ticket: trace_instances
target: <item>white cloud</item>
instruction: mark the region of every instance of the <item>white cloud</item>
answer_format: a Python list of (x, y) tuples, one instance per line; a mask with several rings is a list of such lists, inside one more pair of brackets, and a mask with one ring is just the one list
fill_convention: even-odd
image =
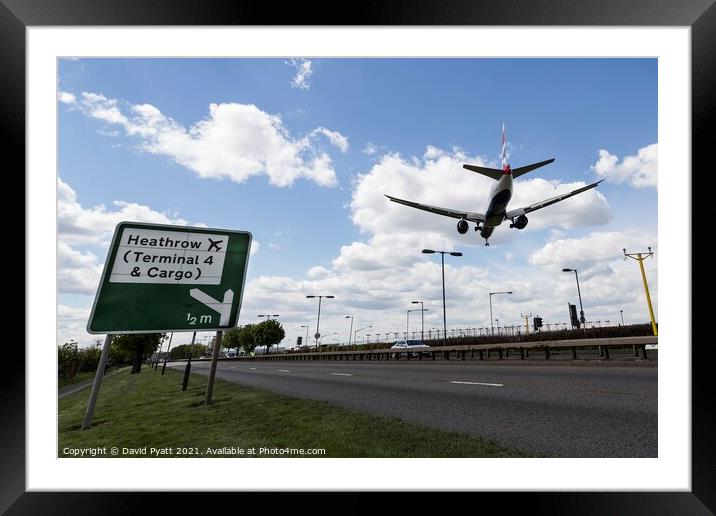
[(361, 152), (369, 156), (375, 155), (378, 152), (379, 148), (374, 144), (368, 141)]
[(158, 224), (187, 225), (187, 221), (174, 214), (158, 212), (147, 206), (123, 201), (113, 201), (115, 209), (111, 210), (102, 205), (89, 208), (85, 208), (78, 202), (76, 192), (67, 184), (58, 178), (58, 236), (60, 240), (69, 243), (102, 244), (108, 242), (117, 224), (123, 221), (145, 222)]
[[(619, 310), (624, 309), (626, 323), (649, 322), (639, 267), (633, 260), (625, 260), (622, 249), (626, 247), (628, 251), (643, 250), (650, 246), (656, 252), (656, 233), (639, 231), (597, 232), (581, 238), (562, 239), (549, 242), (530, 255), (529, 262), (543, 269), (535, 283), (543, 282), (552, 299), (569, 299), (573, 304), (577, 302), (575, 275), (562, 272), (563, 268), (577, 269), (586, 313), (590, 314), (589, 320), (610, 318), (613, 323), (619, 321)], [(658, 259), (653, 259), (645, 263), (652, 300), (656, 308), (658, 300), (658, 286), (655, 280), (658, 276)]]
[(302, 58), (295, 58), (285, 62), (295, 70), (295, 73), (292, 79), (291, 87), (306, 90), (310, 89), (310, 79), (313, 73), (312, 65), (312, 61)]
[(186, 128), (150, 104), (126, 105), (100, 94), (83, 92), (77, 104), (84, 114), (122, 128), (127, 136), (138, 139), (142, 149), (149, 153), (164, 156), (193, 171), (201, 178), (228, 179), (240, 183), (253, 176), (266, 175), (271, 184), (277, 186), (290, 186), (296, 179), (304, 178), (326, 187), (335, 187), (338, 183), (330, 155), (317, 147), (315, 136), (322, 135), (343, 152), (348, 150), (348, 139), (339, 132), (320, 127), (310, 132), (304, 138), (292, 138), (279, 115), (266, 113), (254, 105), (234, 103), (210, 104), (208, 117)]
[(62, 91), (58, 93), (58, 100), (63, 103), (68, 104), (74, 104), (76, 101), (76, 96), (68, 92), (67, 92)]
[(71, 307), (60, 304), (57, 309), (57, 344), (61, 345), (72, 340), (77, 341), (82, 348), (92, 343), (97, 338), (102, 338), (102, 335), (91, 335), (86, 332), (86, 327), (90, 312), (90, 308), (81, 308)]
[(319, 127), (312, 132), (312, 134), (321, 134), (325, 136), (330, 142), (333, 145), (340, 149), (342, 153), (346, 153), (349, 147), (348, 139), (340, 133), (336, 131), (332, 131), (323, 127)]
[(78, 202), (76, 193), (69, 185), (58, 178), (58, 268), (57, 275), (59, 292), (64, 293), (94, 294), (100, 278), (103, 264), (98, 262), (98, 256), (92, 252), (79, 250), (75, 246), (91, 246), (102, 250), (102, 257), (106, 256), (107, 249), (112, 235), (117, 224), (124, 221), (141, 222), (175, 225), (188, 225), (187, 221), (178, 217), (174, 214), (160, 213), (147, 206), (123, 201), (113, 201), (114, 209), (110, 210), (101, 205), (86, 209)]
[(58, 265), (58, 271), (57, 276), (59, 292), (64, 293), (86, 294), (93, 295), (96, 291), (101, 276), (103, 264), (99, 263), (96, 255), (90, 252), (82, 252), (74, 249), (64, 242), (60, 241), (58, 244)]
[(549, 242), (545, 246), (531, 254), (529, 260), (533, 265), (546, 266), (553, 266), (557, 268), (574, 268), (578, 265), (594, 266), (595, 263), (623, 259), (623, 248), (630, 249), (636, 247), (645, 249), (649, 246), (655, 249), (657, 239), (655, 234), (632, 231), (627, 232), (596, 232), (582, 238), (564, 238)]
[(620, 163), (618, 157), (603, 149), (599, 150), (599, 160), (590, 168), (597, 174), (611, 182), (618, 183), (627, 183), (636, 188), (652, 187), (657, 189), (658, 175), (658, 144), (654, 143), (638, 150), (637, 155), (626, 156)]

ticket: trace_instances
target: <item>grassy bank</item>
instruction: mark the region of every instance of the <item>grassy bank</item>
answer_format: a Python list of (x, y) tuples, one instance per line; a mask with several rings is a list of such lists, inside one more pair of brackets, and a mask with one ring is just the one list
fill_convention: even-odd
[(80, 372), (70, 379), (66, 379), (61, 377), (58, 378), (58, 388), (64, 387), (68, 385), (72, 385), (87, 380), (95, 378), (95, 372)]
[(367, 415), (338, 408), (322, 402), (297, 399), (217, 380), (214, 389), (214, 404), (208, 407), (204, 406), (206, 376), (192, 374), (187, 392), (181, 392), (182, 373), (168, 369), (164, 375), (145, 367), (139, 375), (132, 375), (126, 370), (104, 379), (91, 428), (83, 432), (80, 428), (90, 389), (59, 400), (59, 432), (58, 455), (62, 457), (74, 456), (81, 449), (99, 449), (97, 456), (112, 456), (112, 446), (118, 449), (117, 457), (140, 456), (210, 457), (232, 456), (258, 456), (299, 456), (300, 451), (283, 454), (262, 449), (325, 450), (319, 457), (520, 457), (525, 455), (484, 440), (457, 433), (441, 431), (403, 422), (397, 419)]

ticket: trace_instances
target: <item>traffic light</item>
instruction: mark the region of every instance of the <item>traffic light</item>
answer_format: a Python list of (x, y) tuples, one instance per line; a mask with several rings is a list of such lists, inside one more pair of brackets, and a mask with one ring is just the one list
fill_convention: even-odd
[(300, 347), (302, 343), (302, 336), (298, 336), (297, 338), (296, 345), (298, 347)]
[(538, 329), (542, 327), (543, 324), (542, 319), (541, 317), (535, 317), (533, 320), (533, 324), (535, 332), (536, 331), (538, 331)]

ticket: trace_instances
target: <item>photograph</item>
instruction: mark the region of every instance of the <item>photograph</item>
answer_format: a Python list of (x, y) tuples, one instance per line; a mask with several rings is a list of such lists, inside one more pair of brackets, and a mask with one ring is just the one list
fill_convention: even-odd
[(426, 19), (427, 11), (381, 13), (374, 26), (214, 26), (213, 7), (137, 17), (117, 9), (87, 14), (27, 10), (9, 0), (15, 17), (7, 61), (27, 60), (7, 78), (26, 78), (6, 88), (8, 123), (17, 129), (8, 149), (26, 156), (26, 360), (14, 369), (6, 402), (7, 436), (0, 509), (19, 515), (50, 507), (110, 514), (133, 512), (156, 495), (180, 511), (188, 495), (275, 492), (466, 492), (496, 500), (505, 491), (519, 492), (535, 512), (634, 512), (707, 514), (712, 503), (710, 483), (704, 365), (691, 345), (691, 170), (703, 162), (707, 41), (697, 12), (660, 7), (637, 21), (629, 7), (592, 12), (584, 6), (546, 26), (544, 5), (511, 28), (500, 8)]
[(57, 68), (58, 160), (57, 194), (58, 362), (58, 457), (328, 457), (560, 457), (658, 458), (658, 60), (654, 58), (286, 58), (59, 58)]

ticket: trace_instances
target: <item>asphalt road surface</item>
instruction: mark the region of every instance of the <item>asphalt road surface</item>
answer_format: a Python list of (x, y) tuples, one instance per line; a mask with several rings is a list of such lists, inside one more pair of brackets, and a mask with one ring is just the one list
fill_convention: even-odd
[[(657, 367), (629, 365), (572, 366), (566, 365), (486, 365), (473, 362), (438, 362), (413, 360), (396, 362), (295, 362), (219, 361), (216, 376), (227, 381), (255, 387), (295, 397), (321, 400), (346, 408), (400, 419), (428, 426), (485, 437), (507, 446), (543, 456), (564, 457), (657, 457)], [(208, 374), (210, 362), (192, 362), (192, 372)], [(185, 362), (175, 362), (167, 365), (183, 371)]]

